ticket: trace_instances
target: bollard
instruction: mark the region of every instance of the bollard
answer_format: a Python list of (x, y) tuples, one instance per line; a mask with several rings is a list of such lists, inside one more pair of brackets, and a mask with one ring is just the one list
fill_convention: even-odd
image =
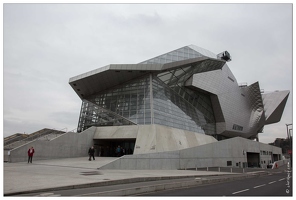
[(207, 171), (209, 171), (208, 168), (207, 166)]
[(220, 166), (218, 169), (219, 173), (220, 171)]
[(232, 167), (231, 169), (231, 174), (232, 172)]

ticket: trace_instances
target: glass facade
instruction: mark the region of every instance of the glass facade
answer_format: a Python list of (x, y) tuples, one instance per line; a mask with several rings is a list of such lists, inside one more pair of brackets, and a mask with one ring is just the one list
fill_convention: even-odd
[[(190, 131), (212, 135), (215, 134), (215, 122), (212, 111), (207, 111), (205, 107), (201, 106), (197, 101), (210, 103), (210, 99), (202, 95), (196, 95), (198, 94), (190, 95), (188, 93), (182, 92), (178, 93), (159, 80), (157, 77), (153, 81), (153, 101), (154, 119), (154, 123), (167, 126)], [(180, 96), (181, 93), (184, 96)], [(206, 101), (202, 100), (205, 98)], [(183, 89), (180, 90), (184, 91)]]
[(196, 51), (186, 46), (168, 53), (161, 55), (143, 62), (139, 63), (140, 64), (156, 64), (154, 63), (161, 64), (168, 63), (172, 62), (179, 61), (192, 58), (202, 57), (203, 55)]
[[(80, 132), (92, 126), (115, 126), (137, 124), (158, 124), (185, 130), (208, 134), (215, 134), (215, 122), (211, 105), (210, 98), (204, 94), (191, 91), (182, 86), (183, 78), (187, 76), (186, 70), (192, 72), (189, 68), (177, 70), (170, 72), (171, 77), (174, 73), (179, 79), (171, 79), (170, 85), (165, 79), (168, 72), (157, 74), (150, 74), (138, 79), (103, 92), (91, 96), (84, 101), (82, 105), (78, 130)], [(181, 77), (180, 70), (183, 72)]]
[(189, 45), (170, 52), (156, 57), (145, 61), (140, 63), (141, 64), (163, 64), (178, 61), (205, 56), (212, 58), (217, 59), (217, 55), (207, 50), (193, 45)]
[(91, 127), (92, 126), (117, 126), (128, 125), (132, 125), (136, 124), (111, 111), (98, 106), (95, 104), (86, 100), (83, 100), (82, 103), (79, 121), (78, 125), (77, 132), (81, 132)]
[[(212, 70), (223, 65), (220, 61), (212, 60), (204, 60), (196, 63), (176, 68), (169, 71), (161, 71), (142, 76), (129, 82), (85, 98), (82, 104), (78, 130), (80, 132), (92, 126), (102, 126), (140, 124), (157, 124), (210, 135), (215, 135), (215, 120), (212, 108), (210, 97), (204, 93), (185, 87), (185, 82), (194, 74)], [(140, 63), (141, 64), (163, 64), (193, 58), (201, 57), (204, 55), (187, 46)], [(203, 53), (210, 54), (215, 57), (212, 53), (203, 49)]]
[(207, 60), (196, 64), (182, 67), (157, 74), (153, 81), (153, 98), (155, 117), (154, 123), (191, 131), (213, 135), (215, 134), (215, 120), (210, 97), (202, 92), (194, 91), (184, 86), (186, 81), (195, 73), (199, 73), (211, 67), (216, 64), (213, 61)]
[[(79, 121), (78, 131), (82, 131), (91, 126), (91, 124), (96, 124), (97, 126), (106, 125), (116, 125), (139, 124), (151, 124), (151, 118), (150, 95), (150, 76), (146, 76), (141, 78), (120, 86), (114, 88), (91, 96), (87, 98), (88, 103), (83, 102), (81, 112), (80, 123)], [(100, 117), (98, 116), (99, 112), (102, 115), (103, 114), (108, 116), (104, 122), (99, 122)], [(82, 115), (83, 114), (86, 116), (92, 116), (92, 121), (86, 121)], [(117, 118), (110, 117), (110, 112)], [(96, 111), (96, 110), (100, 110), (100, 112)]]

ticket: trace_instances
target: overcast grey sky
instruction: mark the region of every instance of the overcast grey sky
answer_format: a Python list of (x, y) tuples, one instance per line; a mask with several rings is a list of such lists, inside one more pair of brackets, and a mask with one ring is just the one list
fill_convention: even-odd
[(3, 11), (4, 64), (3, 75), (3, 113), (4, 137), (16, 133), (31, 133), (44, 128), (64, 129), (71, 130), (77, 128), (81, 103), (80, 99), (68, 84), (69, 78), (109, 64), (131, 64), (140, 62), (187, 45), (193, 44), (211, 51), (217, 54), (225, 50), (229, 51), (232, 57), (232, 61), (228, 65), (239, 83), (245, 82), (249, 85), (259, 80), (260, 87), (266, 91), (287, 90), (291, 92), (280, 123), (265, 126), (264, 133), (259, 134), (259, 141), (266, 143), (273, 142), (275, 138), (286, 138), (286, 123), (292, 123), (292, 4), (4, 4)]

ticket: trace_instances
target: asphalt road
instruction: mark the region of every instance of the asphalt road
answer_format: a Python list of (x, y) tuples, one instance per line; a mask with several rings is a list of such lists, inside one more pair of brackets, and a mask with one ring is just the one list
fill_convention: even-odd
[(292, 175), (287, 172), (282, 172), (280, 173), (276, 173), (269, 175), (251, 178), (240, 180), (215, 184), (208, 185), (204, 185), (196, 187), (174, 190), (168, 190), (164, 191), (140, 195), (143, 196), (292, 196)]
[[(138, 196), (292, 196), (292, 172), (282, 170), (276, 171), (277, 170), (267, 171), (270, 175), (255, 176), (251, 178), (247, 178), (233, 181), (214, 183), (206, 185), (202, 185), (186, 188), (170, 190), (135, 195)], [(46, 196), (50, 197), (57, 196), (81, 196), (90, 194), (91, 195), (96, 196), (96, 193), (100, 192), (113, 191), (125, 189), (130, 188), (134, 188), (137, 190), (139, 187), (156, 185), (171, 184), (174, 182), (193, 181), (191, 180), (195, 178), (190, 177), (173, 180), (163, 180), (139, 182), (125, 184), (105, 186), (72, 189), (52, 191), (14, 195), (15, 196)], [(210, 176), (205, 179), (215, 179), (223, 176)], [(238, 176), (236, 175), (225, 175), (226, 177), (233, 176)]]
[[(154, 185), (170, 183), (173, 181), (170, 179), (166, 180), (160, 180), (154, 181), (138, 182), (125, 184), (117, 185), (104, 186), (92, 187), (84, 188), (70, 189), (64, 190), (50, 191), (44, 192), (30, 193), (26, 194), (14, 195), (15, 196), (42, 196), (50, 197), (57, 196), (81, 196), (86, 194), (90, 194), (98, 192), (110, 191), (115, 190), (129, 188), (134, 188), (147, 185)], [(186, 178), (174, 179), (172, 180), (181, 181), (187, 181), (195, 179), (191, 177), (192, 178)]]
[[(292, 196), (292, 175), (287, 172), (278, 172), (271, 174), (262, 176), (227, 182), (223, 182), (215, 184), (202, 185), (194, 187), (180, 189), (174, 190), (168, 190), (159, 192), (142, 194), (136, 196)], [(15, 196), (47, 196), (51, 197), (56, 196), (79, 196), (87, 194), (91, 194), (96, 192), (110, 190), (115, 190), (119, 189), (117, 185), (113, 186), (96, 187), (75, 189), (54, 191), (17, 195)], [(171, 182), (173, 180), (164, 180), (160, 181), (152, 181), (140, 183), (134, 183), (121, 185), (120, 189), (126, 188), (137, 187), (142, 184), (148, 185), (159, 184), (163, 184)], [(186, 178), (182, 180), (190, 180), (193, 178)]]

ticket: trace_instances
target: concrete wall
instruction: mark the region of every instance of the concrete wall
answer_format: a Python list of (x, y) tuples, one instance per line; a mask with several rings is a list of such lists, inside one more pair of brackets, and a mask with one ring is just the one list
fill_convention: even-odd
[(64, 134), (49, 141), (39, 140), (35, 140), (31, 142), (16, 148), (10, 151), (10, 162), (20, 162), (28, 160), (27, 152), (30, 147), (33, 146), (35, 150), (34, 156), (33, 157), (33, 161), (36, 160), (52, 159), (61, 158), (80, 157), (84, 156), (88, 157), (88, 151), (89, 147), (93, 145), (93, 138), (96, 128), (92, 127), (80, 133), (68, 132)]
[(214, 142), (217, 142), (217, 140), (211, 136), (206, 135), (197, 133), (159, 125), (153, 124), (155, 125), (139, 125), (123, 126), (101, 127), (97, 127), (93, 139), (136, 139), (134, 154), (141, 154), (172, 151), (184, 149), (197, 146)]
[(197, 146), (214, 142), (217, 142), (217, 140), (211, 136), (206, 135), (174, 128), (155, 124), (153, 125), (139, 125), (134, 152), (134, 154), (154, 153), (159, 152), (163, 152), (179, 150)]
[(115, 126), (101, 127), (97, 127), (95, 131), (95, 133), (93, 139), (128, 139), (132, 138), (134, 139), (137, 137), (139, 126), (135, 125), (130, 125), (132, 126)]
[(179, 169), (180, 163), (180, 152), (178, 151), (170, 151), (172, 152), (152, 153), (146, 154), (130, 155), (126, 155), (117, 159), (114, 161), (100, 168), (101, 169), (117, 169), (136, 170), (152, 170), (156, 169), (163, 170), (170, 170)]
[[(208, 167), (240, 167), (235, 164), (240, 163), (242, 168), (242, 163), (247, 163), (247, 152), (260, 153), (261, 150), (268, 151), (272, 151), (274, 155), (281, 152), (280, 148), (264, 144), (246, 139), (237, 137), (232, 139), (224, 140), (194, 147), (180, 150), (165, 152), (151, 153), (135, 155), (130, 155), (119, 158), (113, 162), (106, 165), (99, 169), (129, 169), (127, 170), (136, 169), (140, 170), (145, 169), (182, 169)], [(232, 162), (231, 166), (227, 166), (227, 160)], [(261, 167), (266, 167), (267, 163), (266, 165)]]
[(288, 170), (288, 171), (292, 169), (291, 168), (290, 159), (284, 159), (286, 160), (282, 160), (274, 162), (272, 166), (272, 169), (275, 169), (282, 166), (286, 165)]

